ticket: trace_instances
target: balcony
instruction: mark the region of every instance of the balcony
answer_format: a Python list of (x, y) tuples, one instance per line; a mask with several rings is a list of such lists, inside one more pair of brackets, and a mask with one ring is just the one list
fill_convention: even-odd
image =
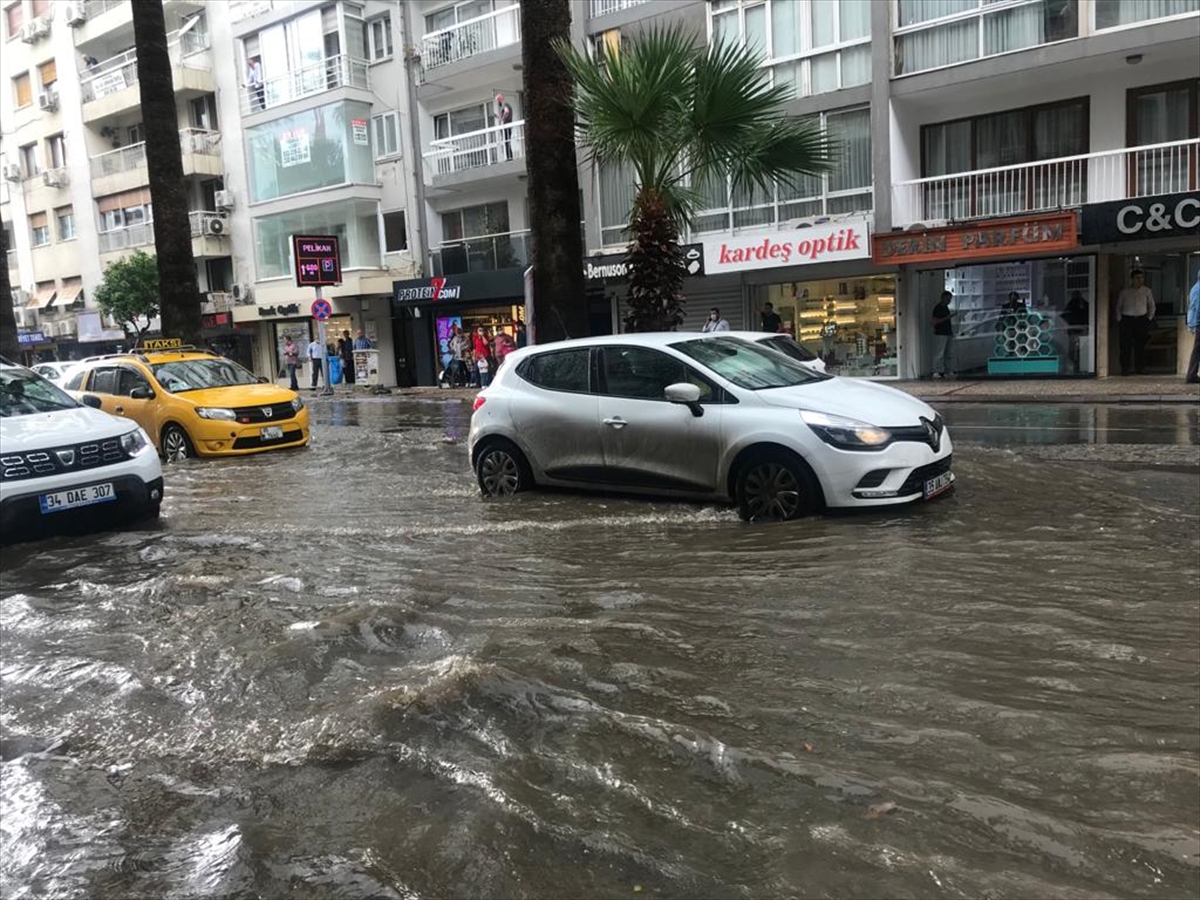
[(1192, 190), (1200, 188), (1200, 138), (1154, 145), (1106, 151), (1070, 157), (920, 179), (893, 184), (893, 226), (905, 227), (918, 223), (1020, 215), (1117, 200)]
[[(524, 120), (517, 120), (506, 126), (495, 126), (431, 141), (427, 152), (422, 155), (428, 166), (427, 170), (437, 180), (442, 176), (471, 171), (478, 171), (515, 160), (523, 160), (525, 156)], [(518, 164), (517, 169), (523, 171), (523, 164)]]
[[(143, 185), (148, 183), (145, 143), (141, 142), (91, 157), (90, 166), (94, 196), (103, 196)], [(182, 161), (185, 175), (219, 176), (224, 174), (224, 166), (221, 157), (221, 136), (219, 132), (188, 128), (180, 131)]]
[(214, 314), (220, 312), (225, 312), (231, 310), (235, 304), (232, 294), (227, 292), (208, 292), (202, 296), (201, 309), (201, 314)]
[(589, 9), (590, 15), (593, 19), (612, 14), (645, 4), (649, 0), (591, 0)]
[(197, 259), (214, 258), (230, 256), (232, 251), (229, 233), (230, 224), (228, 216), (224, 213), (202, 210), (189, 212), (189, 223), (192, 240), (193, 257)]
[(148, 222), (102, 232), (98, 234), (100, 254), (123, 253), (128, 250), (146, 246), (153, 247), (155, 238), (152, 222)]
[(468, 59), (478, 54), (518, 43), (520, 39), (520, 6), (514, 1), (513, 5), (461, 22), (449, 27), (428, 33), (422, 39), (422, 67), (425, 72), (446, 65)]
[(266, 79), (260, 89), (254, 89), (244, 84), (241, 99), (241, 112), (244, 116), (259, 113), (298, 100), (340, 88), (350, 87), (370, 91), (369, 66), (368, 61), (344, 55), (330, 57), (319, 63)]
[[(84, 122), (92, 123), (138, 109), (141, 102), (136, 52), (131, 50), (93, 65), (81, 77), (81, 99)], [(176, 94), (195, 95), (215, 92), (215, 84), (207, 51), (209, 45), (207, 35), (194, 35), (189, 32), (169, 47), (172, 64), (172, 77)]]
[(444, 243), (431, 252), (432, 269), (436, 276), (442, 276), (527, 266), (532, 246), (530, 231), (523, 231), (482, 236)]

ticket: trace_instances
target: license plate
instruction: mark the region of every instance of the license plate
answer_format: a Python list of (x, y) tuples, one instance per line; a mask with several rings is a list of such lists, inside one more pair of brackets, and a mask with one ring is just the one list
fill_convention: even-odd
[(949, 489), (954, 484), (954, 476), (951, 472), (947, 472), (935, 478), (926, 481), (924, 487), (924, 498), (929, 499)]
[(112, 483), (102, 483), (81, 488), (40, 495), (39, 500), (41, 512), (47, 514), (100, 503), (115, 501), (117, 496)]
[(271, 440), (283, 438), (283, 426), (268, 426), (262, 428), (260, 432), (260, 438), (263, 440)]

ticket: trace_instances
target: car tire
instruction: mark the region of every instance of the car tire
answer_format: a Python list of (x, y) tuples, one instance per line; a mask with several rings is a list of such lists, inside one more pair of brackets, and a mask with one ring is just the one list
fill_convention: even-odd
[(735, 481), (735, 498), (741, 518), (746, 521), (787, 521), (812, 514), (821, 506), (822, 496), (818, 482), (808, 465), (796, 455), (780, 450), (757, 453), (749, 457), (740, 465)]
[(172, 423), (164, 426), (161, 437), (161, 450), (163, 459), (168, 462), (178, 462), (193, 457), (195, 453), (194, 447), (185, 430), (179, 425)]
[(523, 453), (511, 441), (496, 439), (484, 444), (476, 455), (475, 469), (478, 483), (482, 494), (489, 497), (503, 497), (527, 490), (533, 486), (532, 471)]

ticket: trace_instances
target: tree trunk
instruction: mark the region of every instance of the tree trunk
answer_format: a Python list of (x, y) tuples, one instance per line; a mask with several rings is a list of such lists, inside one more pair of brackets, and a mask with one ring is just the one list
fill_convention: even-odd
[(162, 3), (157, 0), (131, 0), (142, 115), (145, 131), (146, 154), (154, 223), (156, 262), (160, 281), (162, 334), (199, 346), (201, 342), (200, 299), (196, 268), (191, 247), (187, 189), (183, 173), (179, 130)]
[(629, 266), (628, 313), (624, 321), (628, 332), (674, 331), (682, 322), (684, 299), (682, 293), (685, 274), (683, 254), (678, 242), (678, 228), (667, 202), (654, 189), (644, 188), (636, 196), (630, 226), (635, 238), (629, 248)]
[(535, 332), (537, 343), (589, 335), (587, 303), (583, 275), (583, 244), (580, 224), (581, 216), (570, 74), (552, 46), (555, 38), (569, 41), (571, 20), (569, 0), (522, 0), (520, 8), (525, 118), (524, 144), (528, 177), (528, 202), (531, 221)]
[(20, 349), (13, 305), (12, 287), (8, 273), (7, 252), (7, 234), (0, 222), (0, 256), (3, 260), (0, 270), (0, 355), (15, 363), (20, 362)]

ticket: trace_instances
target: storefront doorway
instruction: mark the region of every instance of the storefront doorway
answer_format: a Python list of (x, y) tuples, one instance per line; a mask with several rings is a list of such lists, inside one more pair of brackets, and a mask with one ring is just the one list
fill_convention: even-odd
[[(1171, 253), (1142, 253), (1111, 257), (1109, 270), (1110, 290), (1114, 297), (1127, 284), (1133, 269), (1140, 269), (1155, 301), (1155, 314), (1146, 345), (1146, 374), (1176, 374), (1179, 370), (1179, 331), (1186, 328), (1184, 322), (1189, 292), (1194, 274), (1200, 266), (1200, 252), (1181, 252)], [(1119, 365), (1112, 370), (1119, 371)]]

